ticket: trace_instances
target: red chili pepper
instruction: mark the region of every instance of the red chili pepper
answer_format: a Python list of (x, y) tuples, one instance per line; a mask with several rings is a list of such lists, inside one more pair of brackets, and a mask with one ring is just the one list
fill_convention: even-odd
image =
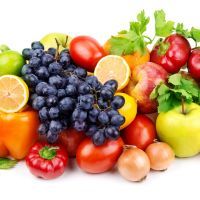
[(173, 34), (165, 38), (165, 40), (158, 43), (153, 49), (150, 55), (150, 59), (151, 61), (160, 65), (169, 73), (177, 73), (180, 69), (182, 67), (185, 65), (189, 57), (191, 49), (190, 45), (187, 39), (184, 37), (178, 34)]
[(50, 145), (46, 143), (41, 143), (37, 142), (31, 149), (29, 153), (26, 158), (26, 164), (28, 167), (31, 173), (36, 176), (45, 179), (52, 179), (57, 177), (63, 174), (65, 170), (65, 168), (68, 162), (68, 156), (66, 152), (63, 147), (59, 145), (55, 146), (56, 145)]

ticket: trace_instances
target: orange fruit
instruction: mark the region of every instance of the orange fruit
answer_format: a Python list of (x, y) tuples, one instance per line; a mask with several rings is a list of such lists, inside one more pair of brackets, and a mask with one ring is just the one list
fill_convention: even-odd
[(122, 56), (127, 62), (129, 65), (132, 71), (136, 66), (138, 66), (144, 64), (149, 61), (150, 61), (150, 54), (148, 50), (147, 50), (145, 54), (143, 55), (142, 56), (140, 52), (134, 52), (134, 53), (130, 55), (126, 55)]
[(103, 85), (106, 81), (113, 79), (117, 81), (118, 83), (118, 91), (124, 88), (128, 83), (130, 79), (131, 72), (129, 66), (125, 60), (122, 57), (114, 55), (109, 55), (104, 57), (98, 62), (94, 72), (94, 74)]
[(136, 100), (132, 97), (125, 93), (117, 93), (115, 94), (123, 97), (124, 97), (125, 101), (125, 103), (122, 108), (121, 108), (118, 110), (121, 115), (125, 117), (125, 122), (120, 128), (120, 130), (126, 127), (135, 119), (137, 112), (137, 104)]
[[(149, 61), (150, 61), (150, 54), (148, 50), (148, 48), (146, 52), (143, 56), (140, 52), (134, 52), (133, 54), (129, 55), (122, 55), (122, 56), (126, 61), (131, 69), (132, 71), (136, 66), (141, 65)], [(110, 40), (107, 40), (103, 47), (106, 54), (107, 55), (111, 54), (110, 53), (111, 45), (109, 41)]]
[(103, 46), (105, 54), (108, 55), (110, 54), (111, 45), (109, 40), (107, 40)]
[(0, 77), (0, 111), (4, 112), (5, 113), (12, 113), (20, 111), (27, 103), (29, 98), (29, 91), (28, 87), (24, 81), (19, 77), (12, 75), (5, 75)]

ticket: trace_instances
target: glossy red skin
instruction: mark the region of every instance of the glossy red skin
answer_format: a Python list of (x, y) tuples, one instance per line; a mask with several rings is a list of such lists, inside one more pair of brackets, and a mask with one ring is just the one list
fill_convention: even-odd
[(87, 36), (80, 36), (76, 37), (70, 42), (70, 46), (69, 51), (70, 49), (70, 54), (74, 62), (78, 65), (82, 67), (91, 72), (93, 72), (95, 68), (97, 63), (105, 54), (103, 48), (94, 38)]
[[(41, 157), (39, 153), (39, 152), (43, 147), (48, 146), (50, 146), (48, 144), (44, 142), (42, 143), (37, 142), (31, 149), (29, 153), (26, 158), (26, 164), (32, 174), (37, 177), (42, 178), (47, 180), (56, 178), (63, 174), (65, 170), (65, 168), (68, 162), (68, 156), (66, 152), (62, 146), (56, 145), (60, 148), (57, 150), (56, 149), (57, 154), (56, 155), (52, 160), (48, 160)], [(50, 145), (53, 146), (55, 146), (54, 145)]]
[(157, 64), (150, 62), (148, 62), (144, 64), (136, 67), (132, 72), (132, 81), (128, 84), (132, 84), (132, 86), (127, 93), (134, 97), (137, 101), (138, 107), (138, 111), (143, 114), (152, 113), (157, 112), (157, 101), (155, 100), (150, 99), (150, 95), (155, 87), (161, 83), (161, 82), (165, 83), (166, 82), (168, 78), (168, 74), (166, 70), (161, 66)]
[(115, 165), (119, 157), (123, 151), (123, 145), (124, 145), (123, 141), (120, 137), (116, 140), (109, 140), (105, 142), (106, 143), (101, 146), (95, 146), (92, 142), (90, 138), (86, 138), (86, 139), (82, 141), (78, 148), (76, 157), (78, 166), (83, 170), (86, 172), (91, 173), (102, 173), (107, 171), (113, 168)]
[(192, 50), (188, 61), (188, 69), (190, 74), (194, 79), (198, 79), (199, 81), (200, 77), (200, 48), (199, 48)]
[(154, 142), (154, 140), (156, 137), (156, 130), (155, 125), (152, 121), (151, 119), (144, 115), (137, 115), (136, 117), (130, 125), (123, 130), (122, 137), (125, 143), (125, 144), (132, 145), (136, 146), (141, 149), (144, 150), (148, 147), (147, 146)]
[(76, 156), (76, 152), (78, 147), (82, 140), (86, 137), (84, 133), (83, 132), (79, 132), (72, 128), (71, 128), (69, 129), (68, 129), (62, 132), (59, 137), (59, 141), (67, 151), (69, 157), (74, 157)]
[(180, 69), (182, 67), (185, 65), (189, 57), (191, 49), (190, 45), (187, 39), (182, 36), (178, 34), (174, 34), (165, 38), (164, 42), (169, 43), (170, 45), (168, 49), (164, 55), (159, 55), (158, 51), (159, 47), (159, 45), (155, 46), (152, 51), (150, 55), (150, 59), (151, 61), (160, 65), (169, 73), (177, 73)]

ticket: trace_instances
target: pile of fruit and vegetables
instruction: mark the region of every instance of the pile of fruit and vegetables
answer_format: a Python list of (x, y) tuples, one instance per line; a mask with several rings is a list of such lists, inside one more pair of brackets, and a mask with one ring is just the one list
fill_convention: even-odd
[(106, 172), (116, 167), (123, 178), (132, 181), (141, 181), (149, 174), (151, 170), (164, 171), (170, 166), (176, 157), (190, 157), (200, 153), (200, 48), (198, 44), (200, 40), (200, 29), (193, 27), (187, 30), (182, 23), (176, 23), (167, 19), (163, 10), (154, 11), (155, 35), (147, 36), (147, 27), (151, 19), (146, 16), (144, 11), (140, 12), (135, 20), (130, 22), (128, 30), (122, 30), (110, 37), (102, 46), (93, 38), (89, 36), (70, 37), (69, 35), (60, 33), (51, 33), (45, 36), (39, 41), (34, 41), (20, 53), (12, 50), (6, 45), (0, 45), (0, 169), (8, 169), (14, 167), (17, 163), (24, 159), (27, 167), (34, 176), (46, 179), (53, 179), (63, 174), (69, 162), (74, 158), (79, 168), (88, 173), (94, 174)]

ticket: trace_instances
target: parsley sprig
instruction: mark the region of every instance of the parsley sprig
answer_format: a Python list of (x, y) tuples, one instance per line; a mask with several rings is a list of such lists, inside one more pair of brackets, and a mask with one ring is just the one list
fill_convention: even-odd
[(149, 25), (150, 18), (145, 16), (145, 13), (143, 9), (137, 16), (137, 20), (135, 21), (130, 22), (129, 30), (123, 30), (119, 32), (119, 35), (121, 36), (114, 37), (116, 36), (111, 37), (110, 41), (111, 47), (110, 52), (111, 54), (120, 55), (126, 55), (131, 54), (134, 52), (138, 51), (142, 54), (145, 54), (147, 45), (152, 42), (151, 38), (144, 34), (146, 31), (148, 23)]
[[(190, 30), (185, 28), (183, 24), (184, 23), (177, 23), (177, 25), (174, 21), (168, 20), (166, 20), (166, 15), (164, 11), (162, 10), (157, 10), (154, 12), (155, 24), (155, 34), (153, 38), (149, 37), (146, 33), (147, 27), (150, 21), (150, 17), (146, 16), (144, 10), (143, 10), (137, 15), (137, 19), (135, 21), (131, 21), (128, 30), (123, 30), (119, 32), (117, 36), (112, 36), (109, 40), (110, 46), (111, 46), (110, 50), (110, 54), (118, 55), (122, 56), (125, 55), (129, 55), (135, 52), (139, 52), (142, 56), (143, 55), (147, 52), (147, 47), (148, 45), (153, 43), (154, 39), (157, 37), (166, 37), (174, 33), (177, 33), (182, 35), (187, 38), (190, 38), (194, 40), (197, 47), (197, 43), (200, 42), (200, 29), (192, 27)], [(166, 48), (167, 50), (167, 46), (163, 46)], [(163, 41), (160, 41), (160, 45), (161, 43)]]
[(158, 111), (159, 113), (164, 112), (166, 112), (182, 104), (183, 106), (184, 102), (189, 103), (189, 104), (193, 102), (200, 103), (200, 89), (196, 82), (192, 79), (179, 73), (178, 74), (174, 74), (169, 77), (167, 85), (166, 83), (162, 83), (155, 88), (152, 92), (150, 96), (151, 99), (157, 99), (158, 103)]
[(171, 21), (167, 21), (166, 18), (165, 12), (162, 10), (158, 10), (154, 12), (155, 24), (155, 35), (158, 36), (162, 37), (166, 37), (172, 34), (173, 33), (177, 33), (183, 35), (184, 37), (193, 39), (195, 42), (197, 47), (197, 43), (200, 42), (200, 29), (192, 27), (190, 30), (184, 27), (183, 23), (177, 23), (175, 26), (175, 22)]

